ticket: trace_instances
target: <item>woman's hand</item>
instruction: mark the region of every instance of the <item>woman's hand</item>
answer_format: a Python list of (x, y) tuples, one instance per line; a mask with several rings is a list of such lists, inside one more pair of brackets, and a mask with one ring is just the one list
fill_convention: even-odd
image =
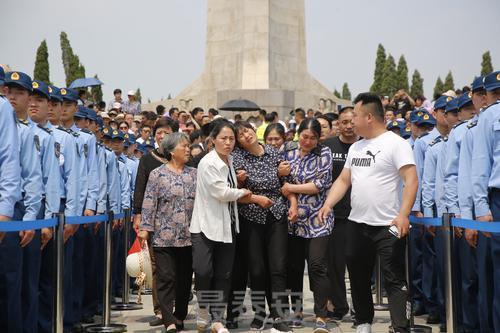
[(281, 193), (282, 193), (284, 197), (288, 197), (289, 195), (294, 194), (291, 191), (291, 187), (290, 189), (291, 184), (290, 184), (286, 182), (285, 182), (281, 189)]
[(278, 176), (281, 177), (287, 176), (290, 175), (291, 170), (291, 166), (289, 162), (288, 161), (284, 161), (280, 163), (278, 167)]
[(253, 201), (261, 207), (265, 209), (270, 208), (274, 203), (273, 201), (265, 196), (257, 195), (253, 195), (252, 197)]
[(288, 217), (289, 221), (294, 222), (295, 222), (298, 216), (298, 206), (295, 204), (291, 204), (289, 209), (288, 212)]
[(145, 230), (140, 230), (137, 234), (137, 236), (140, 240), (141, 245), (146, 241), (148, 240), (149, 236), (149, 232)]
[(245, 182), (247, 178), (247, 172), (245, 170), (241, 169), (236, 171), (236, 176), (238, 184), (238, 186), (242, 186)]
[(244, 198), (251, 198), (249, 197), (253, 194), (252, 193), (251, 191), (247, 189), (243, 189), (244, 191), (244, 195), (239, 199)]

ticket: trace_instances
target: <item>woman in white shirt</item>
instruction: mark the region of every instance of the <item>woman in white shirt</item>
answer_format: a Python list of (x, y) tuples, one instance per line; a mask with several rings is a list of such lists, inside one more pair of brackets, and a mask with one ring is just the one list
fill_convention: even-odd
[(250, 196), (251, 192), (245, 189), (238, 189), (236, 176), (230, 155), (235, 145), (235, 130), (232, 124), (224, 120), (220, 120), (213, 128), (210, 136), (215, 148), (201, 160), (198, 167), (196, 195), (190, 229), (193, 253), (193, 264), (199, 309), (197, 324), (198, 331), (204, 331), (210, 323), (209, 312), (213, 317), (211, 331), (219, 333), (228, 332), (221, 322), (224, 313), (227, 296), (230, 286), (230, 280), (234, 257), (235, 246), (234, 241), (235, 233), (239, 233), (239, 225), (236, 201), (241, 198)]

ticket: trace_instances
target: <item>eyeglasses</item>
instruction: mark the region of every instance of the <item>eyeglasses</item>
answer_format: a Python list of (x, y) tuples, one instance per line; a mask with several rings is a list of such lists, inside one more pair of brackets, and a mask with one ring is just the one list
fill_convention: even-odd
[(124, 126), (121, 126), (120, 129), (123, 130), (128, 130), (128, 127)]

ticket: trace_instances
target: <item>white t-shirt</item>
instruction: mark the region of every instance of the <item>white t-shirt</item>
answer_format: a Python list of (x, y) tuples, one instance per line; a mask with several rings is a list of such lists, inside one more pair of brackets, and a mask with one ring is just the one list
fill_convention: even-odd
[(398, 215), (401, 202), (402, 179), (399, 174), (399, 169), (406, 165), (415, 165), (414, 157), (410, 144), (405, 140), (392, 132), (388, 131), (371, 140), (364, 139), (355, 143), (350, 147), (344, 167), (350, 169), (352, 186), (351, 197), (351, 211), (349, 219), (355, 222), (376, 226), (389, 226), (394, 218)]

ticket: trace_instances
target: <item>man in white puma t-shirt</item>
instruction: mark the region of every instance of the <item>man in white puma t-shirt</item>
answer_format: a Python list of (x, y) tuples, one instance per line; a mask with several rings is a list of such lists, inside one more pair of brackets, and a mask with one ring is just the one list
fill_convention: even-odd
[[(374, 314), (371, 286), (371, 277), (374, 267), (376, 255), (380, 256), (381, 266), (385, 279), (393, 328), (395, 332), (409, 332), (409, 323), (406, 307), (409, 300), (405, 274), (405, 254), (406, 236), (409, 230), (409, 222), (408, 218), (415, 200), (418, 184), (415, 164), (412, 150), (408, 142), (385, 128), (383, 106), (378, 96), (366, 92), (356, 96), (353, 121), (356, 134), (364, 138), (350, 147), (344, 169), (333, 185), (323, 207), (319, 213), (320, 219), (327, 216), (335, 204), (340, 200), (351, 185), (351, 212), (349, 216), (349, 229), (347, 243), (347, 264), (349, 268), (354, 309), (356, 314), (357, 333), (370, 333)], [(395, 227), (397, 236), (388, 230)], [(404, 182), (403, 198), (400, 193)]]

